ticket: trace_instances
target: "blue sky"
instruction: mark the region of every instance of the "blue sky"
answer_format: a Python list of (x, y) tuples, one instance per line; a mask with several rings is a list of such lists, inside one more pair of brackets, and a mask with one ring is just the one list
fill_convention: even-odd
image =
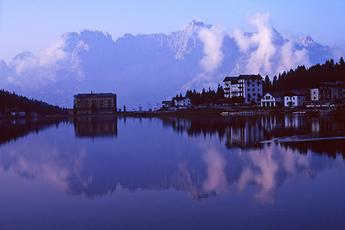
[(171, 32), (182, 28), (194, 18), (212, 24), (218, 24), (229, 30), (236, 26), (244, 30), (251, 30), (246, 21), (249, 16), (255, 13), (269, 13), (274, 27), (283, 34), (296, 36), (311, 35), (316, 41), (333, 46), (345, 44), (345, 29), (343, 11), (345, 7), (345, 1), (341, 0), (305, 0), (301, 1), (295, 0), (219, 0), (215, 1), (179, 0), (167, 0), (163, 1), (153, 0), (138, 1), (128, 0), (119, 1), (102, 0), (98, 1), (80, 0), (65, 1), (61, 0), (0, 0), (0, 59), (8, 60), (17, 53), (25, 50), (37, 52), (53, 43), (63, 32), (78, 31), (85, 29), (101, 30), (109, 33), (115, 38), (127, 32), (134, 33)]

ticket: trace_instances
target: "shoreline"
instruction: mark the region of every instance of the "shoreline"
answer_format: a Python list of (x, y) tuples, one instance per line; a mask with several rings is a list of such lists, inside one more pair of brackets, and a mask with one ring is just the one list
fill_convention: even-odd
[(117, 112), (110, 114), (100, 114), (78, 115), (65, 114), (47, 115), (42, 115), (34, 117), (32, 116), (22, 116), (24, 117), (16, 116), (6, 116), (0, 117), (0, 120), (63, 120), (72, 118), (83, 117), (111, 117), (115, 116), (130, 117), (141, 117), (145, 118), (156, 117), (186, 117), (190, 118), (199, 117), (217, 117), (221, 118), (224, 117), (247, 116), (256, 116), (279, 115), (291, 114), (294, 115), (319, 116), (328, 115), (341, 116), (345, 116), (345, 108), (335, 110), (333, 109), (324, 109), (320, 110), (299, 108), (301, 109), (293, 108), (295, 109), (260, 109), (246, 108), (238, 109), (226, 107), (205, 107), (203, 108), (195, 108), (181, 109), (173, 111), (137, 111)]

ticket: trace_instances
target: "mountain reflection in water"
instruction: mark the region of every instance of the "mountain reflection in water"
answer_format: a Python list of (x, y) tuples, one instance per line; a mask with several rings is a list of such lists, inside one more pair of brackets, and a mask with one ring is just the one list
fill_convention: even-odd
[[(345, 120), (335, 117), (273, 116), (253, 117), (201, 118), (197, 119), (171, 118), (81, 117), (73, 120), (53, 121), (7, 120), (0, 123), (0, 147), (0, 205), (5, 208), (0, 209), (0, 229), (174, 229), (281, 229), (318, 229), (343, 229), (345, 222), (342, 215), (345, 211), (345, 183), (344, 140), (333, 140), (313, 141), (313, 138), (345, 136)], [(305, 138), (309, 141), (293, 142)], [(281, 139), (293, 141), (274, 141)]]
[[(331, 144), (307, 143), (259, 144), (260, 141), (280, 136), (319, 136), (341, 134), (345, 129), (344, 122), (339, 119), (315, 118), (311, 119), (301, 116), (276, 117), (268, 116), (266, 117), (244, 117), (216, 119), (205, 118), (199, 119), (168, 118), (162, 119), (133, 119), (119, 118), (121, 126), (120, 135), (117, 136), (118, 118), (107, 119), (81, 118), (73, 121), (75, 136), (99, 138), (96, 142), (82, 142), (73, 138), (69, 123), (47, 123), (57, 127), (45, 131), (42, 135), (28, 136), (16, 142), (3, 145), (0, 149), (0, 163), (5, 171), (12, 171), (23, 177), (30, 178), (43, 177), (67, 193), (92, 197), (112, 193), (120, 187), (133, 191), (145, 189), (162, 190), (172, 189), (189, 193), (193, 198), (197, 200), (228, 193), (232, 190), (243, 191), (250, 185), (255, 185), (254, 199), (268, 204), (273, 202), (278, 188), (290, 177), (301, 176), (312, 178), (321, 171), (339, 164), (338, 154), (344, 155), (344, 142)], [(9, 137), (17, 138), (21, 135), (27, 135), (29, 127), (36, 132), (41, 127), (47, 127), (34, 122), (26, 121), (12, 126), (18, 133)], [(100, 137), (104, 136), (114, 137), (108, 140)], [(170, 133), (171, 129), (180, 134)], [(164, 129), (160, 128), (159, 123), (163, 124)], [(327, 154), (333, 157), (328, 159)], [(323, 155), (318, 156), (315, 152)]]

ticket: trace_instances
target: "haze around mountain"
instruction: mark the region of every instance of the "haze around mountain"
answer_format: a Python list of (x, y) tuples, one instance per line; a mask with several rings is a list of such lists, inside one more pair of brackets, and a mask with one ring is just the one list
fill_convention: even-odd
[(141, 106), (145, 108), (159, 107), (161, 101), (190, 89), (213, 88), (222, 82), (224, 75), (251, 74), (274, 75), (283, 71), (287, 71), (299, 65), (307, 65), (321, 63), (330, 58), (336, 57), (331, 47), (317, 43), (309, 36), (298, 38), (284, 36), (271, 26), (269, 14), (258, 14), (251, 17), (248, 22), (252, 26), (253, 32), (244, 32), (237, 28), (230, 32), (218, 25), (208, 25), (203, 22), (194, 20), (181, 30), (167, 34), (162, 33), (148, 34), (126, 34), (116, 39), (106, 32), (86, 30), (79, 32), (69, 32), (64, 34), (53, 44), (37, 54), (27, 51), (20, 53), (7, 62), (0, 60), (0, 88), (14, 91), (21, 94), (51, 103), (68, 107), (72, 106), (74, 94), (89, 92), (117, 92), (119, 106), (125, 105), (129, 108), (137, 108)]

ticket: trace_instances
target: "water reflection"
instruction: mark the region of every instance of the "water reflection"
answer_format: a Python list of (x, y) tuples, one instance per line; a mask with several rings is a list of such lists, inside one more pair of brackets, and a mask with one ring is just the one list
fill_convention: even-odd
[(111, 116), (101, 116), (97, 117), (91, 116), (81, 116), (73, 119), (73, 122), (76, 136), (79, 137), (92, 137), (92, 138), (96, 137), (117, 136), (117, 117)]
[(6, 119), (4, 120), (0, 119), (0, 145), (13, 141), (17, 140), (18, 138), (23, 137), (31, 133), (31, 132), (35, 132), (37, 133), (53, 125), (58, 126), (60, 122), (64, 121), (63, 120), (49, 119), (41, 120), (19, 119)]
[[(38, 177), (43, 178), (53, 184), (59, 189), (69, 194), (91, 197), (101, 196), (115, 192), (120, 188), (131, 191), (154, 190), (167, 190), (184, 191), (196, 200), (201, 200), (219, 195), (231, 194), (234, 190), (240, 193), (251, 190), (253, 199), (261, 203), (273, 204), (278, 190), (289, 178), (302, 177), (314, 180), (320, 172), (344, 163), (337, 155), (345, 152), (343, 140), (336, 143), (274, 143), (263, 145), (258, 144), (259, 141), (285, 135), (309, 135), (316, 136), (328, 134), (340, 134), (344, 127), (344, 122), (322, 118), (308, 119), (304, 117), (251, 117), (253, 118), (201, 119), (180, 119), (174, 118), (142, 120), (138, 123), (138, 119), (120, 120), (120, 124), (122, 136), (117, 137), (117, 119), (92, 119), (86, 118), (74, 120), (72, 132), (70, 124), (61, 125), (54, 129), (48, 129), (38, 135), (28, 136), (15, 143), (9, 143), (0, 147), (0, 164), (5, 172), (14, 172), (21, 177), (34, 179)], [(109, 136), (114, 138), (98, 138), (91, 142), (75, 139), (74, 137), (90, 137)], [(179, 133), (187, 134), (188, 138), (170, 131), (171, 129)]]
[(211, 136), (218, 136), (219, 140), (225, 140), (225, 144), (227, 148), (239, 148), (244, 149), (249, 148), (258, 149), (262, 146), (260, 142), (274, 138), (281, 137), (299, 137), (304, 138), (309, 137), (328, 137), (345, 136), (345, 121), (340, 117), (317, 117), (311, 118), (306, 116), (294, 115), (287, 115), (283, 116), (262, 116), (254, 117), (252, 116), (246, 117), (212, 118), (189, 119), (181, 118), (168, 118), (162, 119), (164, 127), (170, 128), (179, 133), (185, 133), (189, 136)]

